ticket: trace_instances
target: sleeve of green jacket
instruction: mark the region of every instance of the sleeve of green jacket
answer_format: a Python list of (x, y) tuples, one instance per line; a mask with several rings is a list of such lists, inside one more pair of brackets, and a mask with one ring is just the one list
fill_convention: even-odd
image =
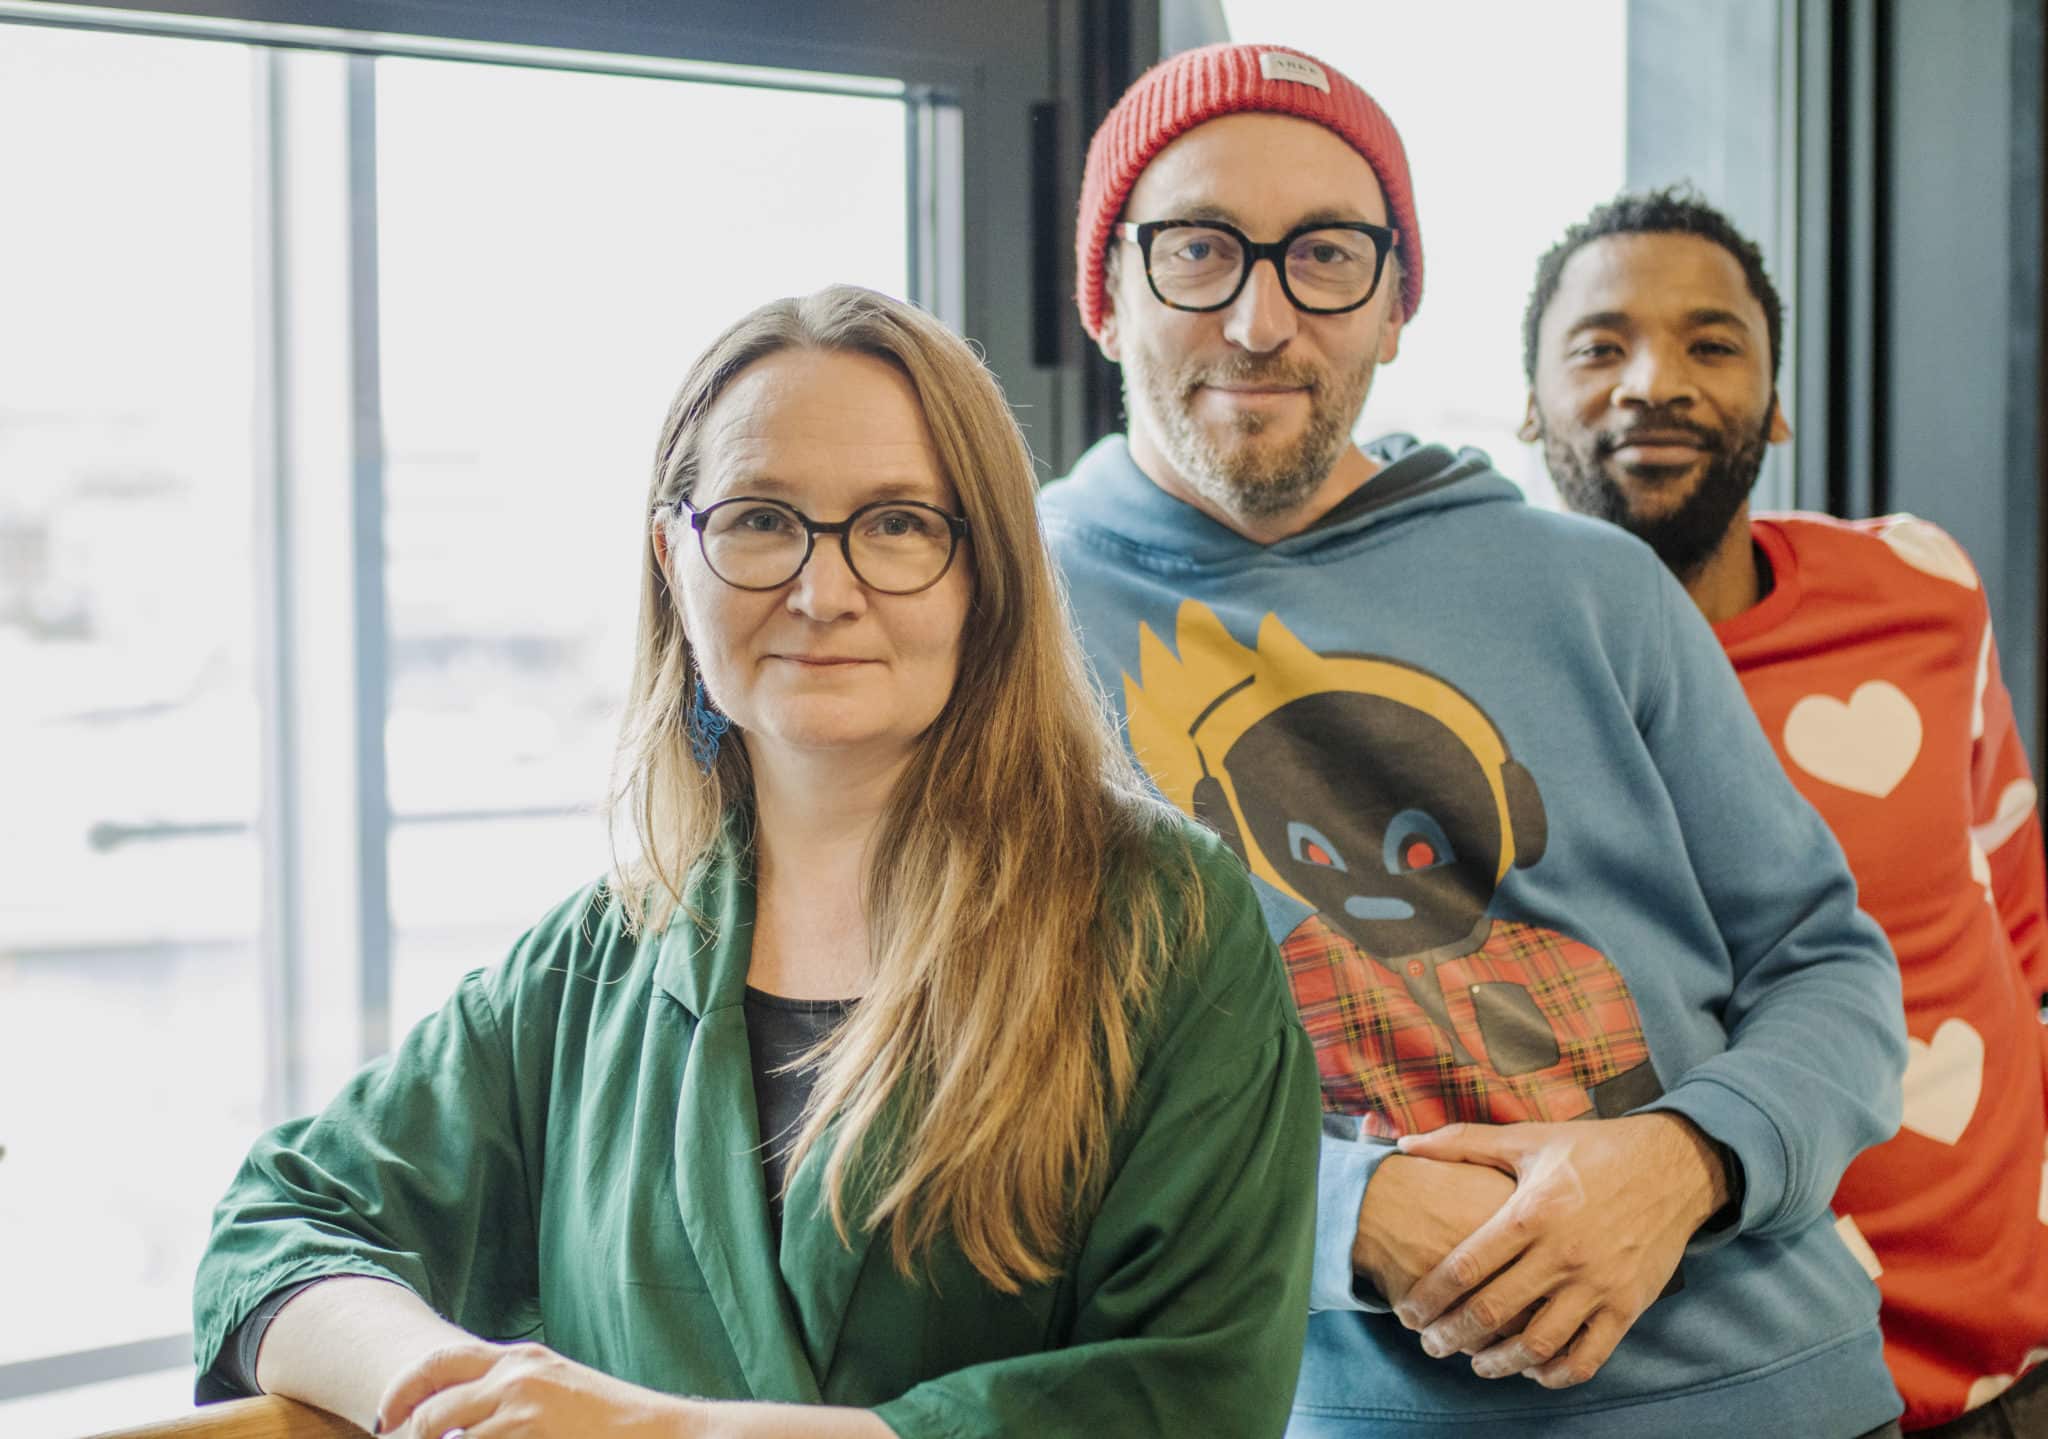
[(1286, 1424), (1304, 1340), (1314, 1231), (1320, 1100), (1313, 1055), (1286, 991), (1284, 973), (1248, 882), (1239, 870), (1204, 865), (1211, 895), (1205, 953), (1187, 956), (1191, 995), (1147, 1066), (1136, 1132), (1075, 1262), (1078, 1314), (1066, 1347), (974, 1366), (916, 1386), (876, 1411), (904, 1439), (1008, 1435), (1089, 1436), (1280, 1435)]
[(195, 1283), (195, 1361), (202, 1376), (211, 1369), (222, 1343), (269, 1293), (300, 1280), (341, 1275), (366, 1275), (402, 1283), (459, 1326), (487, 1338), (510, 1339), (537, 1329), (535, 1189), (524, 1156), (535, 1154), (543, 1117), (513, 1082), (510, 1054), (481, 974), (472, 974), (444, 1006), (416, 1027), (397, 1050), (357, 1074), (319, 1115), (286, 1123), (258, 1139), (219, 1206)]

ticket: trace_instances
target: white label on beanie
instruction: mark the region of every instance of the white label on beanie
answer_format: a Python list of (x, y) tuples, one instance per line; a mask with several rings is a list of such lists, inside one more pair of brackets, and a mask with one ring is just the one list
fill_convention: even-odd
[(1283, 52), (1261, 52), (1260, 65), (1262, 76), (1269, 80), (1293, 82), (1311, 86), (1327, 94), (1331, 91), (1327, 75), (1322, 67), (1307, 59)]

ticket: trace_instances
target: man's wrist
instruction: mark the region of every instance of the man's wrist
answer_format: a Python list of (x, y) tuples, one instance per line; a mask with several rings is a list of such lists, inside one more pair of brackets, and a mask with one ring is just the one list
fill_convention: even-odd
[(1385, 1298), (1381, 1277), (1387, 1258), (1373, 1200), (1373, 1190), (1391, 1170), (1398, 1182), (1401, 1169), (1417, 1162), (1398, 1152), (1386, 1156), (1376, 1167), (1361, 1199), (1352, 1248), (1352, 1266), (1354, 1273)]
[(1722, 1181), (1720, 1204), (1703, 1223), (1702, 1228), (1720, 1229), (1733, 1224), (1739, 1219), (1746, 1193), (1746, 1179), (1740, 1157), (1731, 1146), (1711, 1136), (1706, 1137), (1720, 1165)]
[(1697, 1161), (1698, 1184), (1693, 1187), (1694, 1200), (1686, 1217), (1693, 1232), (1724, 1220), (1726, 1211), (1734, 1204), (1739, 1204), (1741, 1176), (1741, 1166), (1733, 1151), (1707, 1134), (1687, 1116), (1671, 1111), (1656, 1111), (1644, 1117), (1666, 1121), (1676, 1134), (1683, 1137), (1683, 1151)]

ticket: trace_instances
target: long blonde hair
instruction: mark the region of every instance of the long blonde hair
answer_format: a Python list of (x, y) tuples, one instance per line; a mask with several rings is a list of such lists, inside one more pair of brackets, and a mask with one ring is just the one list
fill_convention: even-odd
[[(1147, 1006), (1174, 951), (1199, 938), (1202, 898), (1165, 808), (1150, 798), (1107, 722), (1071, 630), (1037, 523), (1032, 461), (995, 380), (967, 345), (921, 311), (873, 292), (842, 286), (762, 306), (727, 330), (695, 363), (671, 405), (658, 446), (646, 512), (657, 518), (698, 483), (703, 422), (726, 387), (753, 363), (792, 347), (875, 356), (899, 368), (915, 389), (941, 465), (969, 522), (974, 568), (969, 630), (950, 700), (921, 739), (875, 834), (863, 892), (872, 977), (859, 1005), (817, 1053), (820, 1067), (788, 1169), (830, 1137), (825, 1190), (834, 1224), (846, 1236), (850, 1184), (861, 1196), (860, 1226), (889, 1226), (894, 1261), (905, 1273), (945, 1233), (989, 1284), (1007, 1293), (1054, 1277), (1105, 1183), (1113, 1136), (1133, 1089)], [(612, 826), (631, 824), (639, 857), (618, 867), (616, 891), (632, 928), (659, 933), (683, 904), (690, 874), (731, 826), (744, 839), (752, 786), (744, 744), (725, 742), (708, 772), (693, 760), (685, 726), (695, 679), (694, 659), (650, 528), (646, 541), (635, 672), (613, 791)]]

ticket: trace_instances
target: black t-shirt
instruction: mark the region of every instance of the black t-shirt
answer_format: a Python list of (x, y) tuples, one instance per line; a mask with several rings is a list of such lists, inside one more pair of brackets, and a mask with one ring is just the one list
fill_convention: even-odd
[(815, 1068), (796, 1063), (850, 1013), (854, 1000), (834, 999), (814, 1000), (772, 995), (748, 985), (744, 1002), (762, 1157), (771, 1214), (779, 1231), (788, 1154), (815, 1081)]

